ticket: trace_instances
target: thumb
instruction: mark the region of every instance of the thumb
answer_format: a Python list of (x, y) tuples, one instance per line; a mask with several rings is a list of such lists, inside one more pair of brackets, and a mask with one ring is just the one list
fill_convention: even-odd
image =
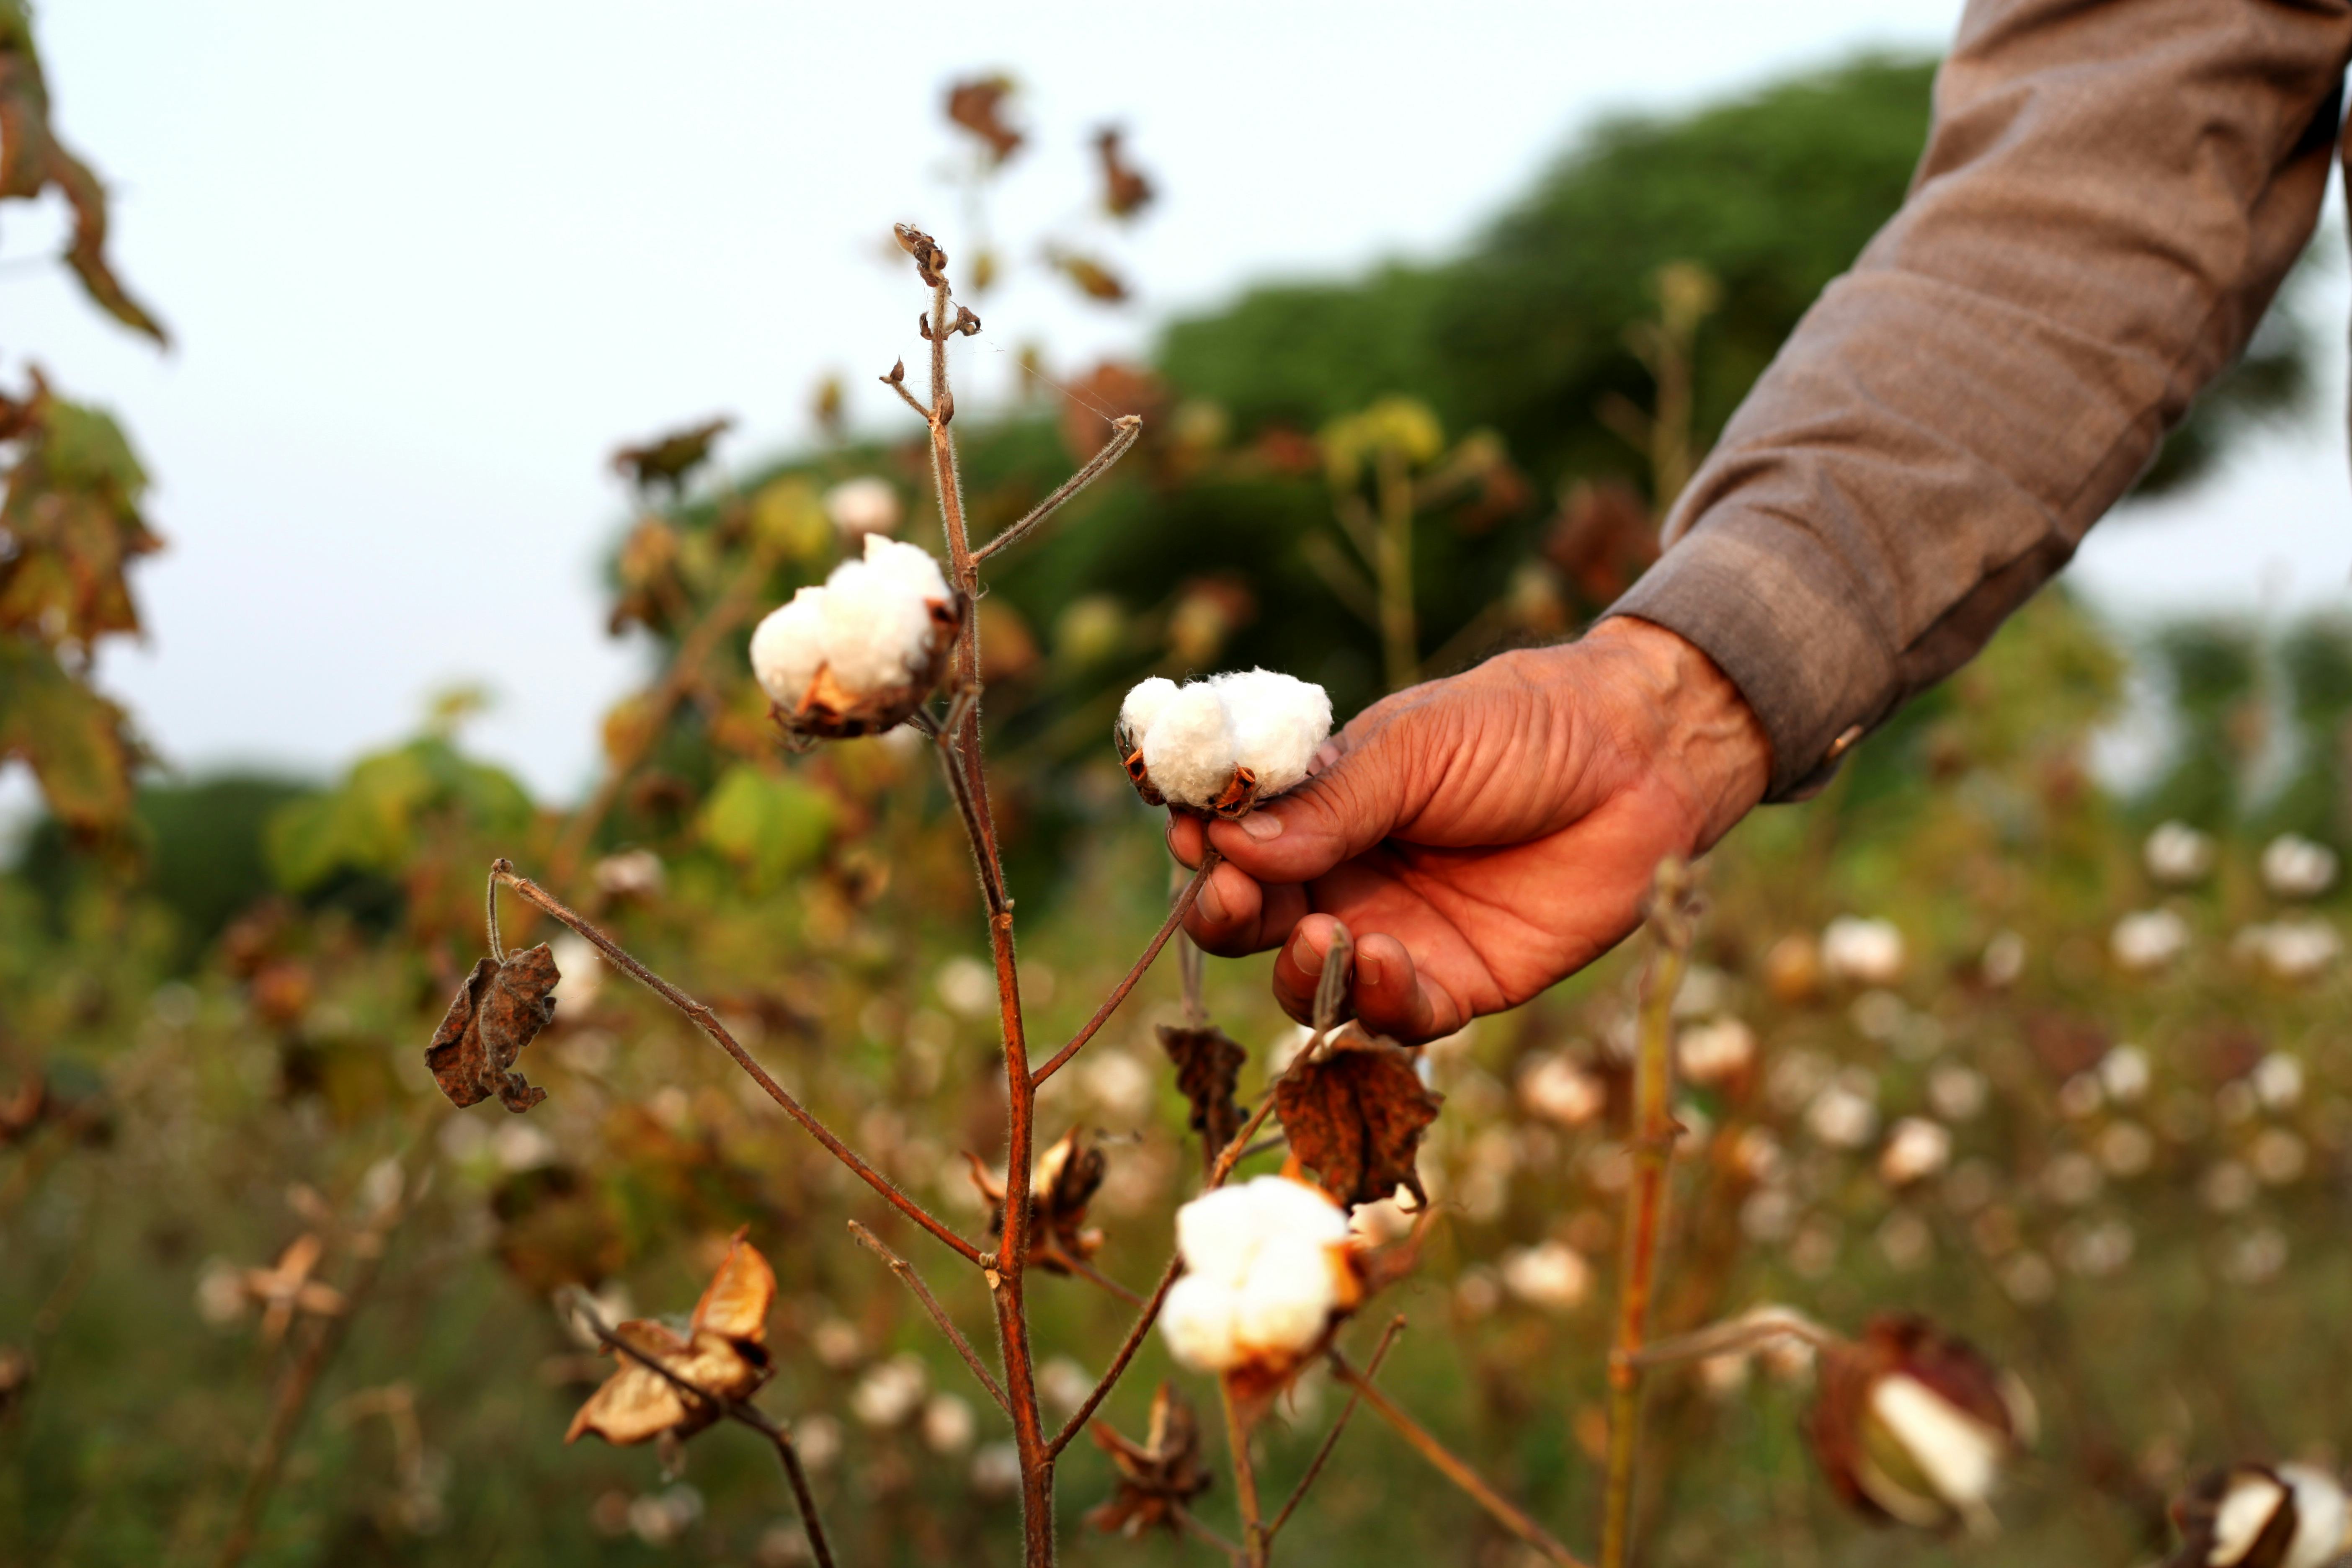
[(1211, 824), (1211, 843), (1234, 867), (1264, 884), (1296, 884), (1311, 880), (1376, 846), (1419, 812), (1428, 796), (1433, 736), (1428, 704), (1411, 695), (1380, 704), (1360, 716), (1317, 754), (1320, 768), (1305, 784), (1235, 820)]

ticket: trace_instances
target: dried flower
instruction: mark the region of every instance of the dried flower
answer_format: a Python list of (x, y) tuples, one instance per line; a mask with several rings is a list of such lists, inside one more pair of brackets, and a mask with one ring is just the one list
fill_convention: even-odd
[(934, 558), (918, 547), (869, 532), (863, 558), (837, 565), (824, 584), (807, 586), (761, 621), (750, 640), (752, 668), (779, 722), (793, 733), (845, 738), (887, 730), (904, 721), (939, 683), (962, 616), (962, 598), (950, 591)]
[(1296, 1364), (1323, 1336), (1334, 1313), (1354, 1304), (1360, 1289), (1352, 1260), (1347, 1216), (1323, 1192), (1304, 1183), (1274, 1174), (1210, 1192), (1184, 1205), (1177, 1215), (1178, 1247), (1188, 1272), (1170, 1289), (1159, 1321), (1175, 1359), (1198, 1370), (1227, 1372), (1249, 1365), (1277, 1372)]
[(1314, 754), (1329, 735), (1332, 712), (1323, 688), (1261, 668), (1178, 685), (1163, 678), (1150, 679), (1130, 690), (1122, 706), (1114, 738), (1130, 777), (1146, 802), (1234, 817), (1305, 781)]
[(1822, 1355), (1820, 1394), (1808, 1421), (1808, 1437), (1832, 1485), (1847, 1503), (1872, 1516), (1931, 1530), (1964, 1524), (1974, 1533), (1991, 1528), (1989, 1502), (2002, 1466), (2032, 1434), (2033, 1408), (2021, 1385), (1964, 1342), (1915, 1316), (1888, 1314), (1871, 1321), (1858, 1343), (1838, 1346)]
[(2242, 1464), (2210, 1475), (2173, 1505), (2172, 1517), (2184, 1540), (2167, 1568), (2321, 1568), (2352, 1547), (2352, 1515), (2344, 1489), (2335, 1478), (2310, 1466)]

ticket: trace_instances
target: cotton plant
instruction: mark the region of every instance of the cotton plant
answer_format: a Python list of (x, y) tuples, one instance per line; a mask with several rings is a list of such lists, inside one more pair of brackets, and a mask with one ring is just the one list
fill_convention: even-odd
[(823, 584), (807, 586), (760, 621), (750, 642), (751, 668), (779, 724), (794, 735), (843, 739), (887, 730), (906, 721), (940, 685), (961, 618), (964, 597), (950, 587), (936, 559), (924, 549), (877, 532), (863, 534), (863, 556), (841, 563)]

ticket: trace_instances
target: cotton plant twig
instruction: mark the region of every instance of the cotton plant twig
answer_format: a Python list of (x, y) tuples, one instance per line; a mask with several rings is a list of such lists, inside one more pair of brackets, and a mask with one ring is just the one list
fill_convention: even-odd
[(1067, 1044), (1032, 1074), (1032, 1085), (1042, 1085), (1080, 1051), (1109, 1019), (1154, 962), (1196, 902), (1203, 887), (1222, 858), (1215, 850), (1206, 851), (1200, 866), (1144, 951), (1090, 1017)]
[(574, 1288), (568, 1293), (570, 1309), (603, 1346), (656, 1373), (683, 1394), (762, 1435), (772, 1447), (791, 1486), (811, 1549), (819, 1568), (833, 1568), (835, 1560), (800, 1458), (789, 1433), (749, 1402), (725, 1396), (688, 1380), (614, 1332), (583, 1292)]
[(1264, 1525), (1255, 1471), (1250, 1449), (1250, 1430), (1236, 1404), (1231, 1376), (1220, 1375), (1218, 1382), (1230, 1458), (1234, 1476), (1240, 1527), (1241, 1561), (1253, 1568), (1265, 1568), (1270, 1546)]
[(1011, 524), (973, 552), (974, 563), (982, 562), (1019, 542), (1120, 459), (1140, 436), (1142, 422), (1139, 415), (1129, 414), (1112, 419), (1112, 436), (1103, 447), (1088, 461), (1023, 518)]
[(1245, 1557), (1243, 1549), (1222, 1533), (1200, 1520), (1181, 1504), (1171, 1501), (1169, 1505), (1171, 1515), (1181, 1526), (1205, 1542), (1218, 1549), (1235, 1563), (1241, 1563)]
[(1009, 1402), (1000, 1384), (909, 1263), (888, 1247), (868, 1228), (853, 1219), (847, 1225), (854, 1237), (880, 1259), (914, 1294), (1000, 1409), (1009, 1409)]
[(1586, 1568), (1585, 1564), (1517, 1506), (1511, 1503), (1359, 1373), (1335, 1350), (1328, 1354), (1335, 1375), (1396, 1431), (1427, 1461), (1506, 1527), (1552, 1563), (1566, 1568)]
[[(1324, 1440), (1280, 1510), (1264, 1528), (1263, 1535), (1270, 1543), (1301, 1503), (1330, 1458), (1361, 1401), (1361, 1394), (1351, 1392), (1349, 1401), (1332, 1425)], [(1362, 1373), (1367, 1382), (1376, 1375), (1395, 1338), (1407, 1323), (1403, 1314), (1397, 1314), (1385, 1328)]]
[(1603, 1497), (1601, 1568), (1623, 1568), (1629, 1553), (1635, 1465), (1639, 1440), (1642, 1386), (1642, 1352), (1664, 1221), (1667, 1170), (1676, 1130), (1671, 1112), (1673, 1068), (1673, 1004), (1687, 964), (1694, 926), (1689, 868), (1677, 858), (1668, 857), (1655, 870), (1650, 910), (1652, 948), (1642, 977), (1637, 1030), (1632, 1145), (1633, 1178), (1628, 1191), (1615, 1342), (1609, 1364), (1610, 1417)]
[(1072, 1274), (1130, 1306), (1140, 1308), (1144, 1303), (1145, 1298), (1097, 1268), (1088, 1261), (1057, 1249), (1054, 1256), (1055, 1261)]
[(1182, 1269), (1181, 1258), (1171, 1256), (1150, 1296), (1144, 1300), (1130, 1331), (1103, 1376), (1048, 1446), (1048, 1457), (1057, 1457), (1079, 1433), (1114, 1387), (1145, 1340), (1169, 1292)]
[(494, 886), (503, 884), (525, 900), (589, 941), (608, 962), (656, 994), (707, 1034), (793, 1119), (885, 1200), (968, 1261), (979, 1266), (983, 1260), (981, 1250), (933, 1215), (862, 1159), (760, 1066), (736, 1040), (712, 1011), (646, 967), (596, 924), (572, 910), (501, 858), (493, 862), (490, 874)]
[(1780, 1339), (1795, 1338), (1818, 1350), (1834, 1349), (1844, 1342), (1838, 1335), (1791, 1309), (1776, 1306), (1758, 1310), (1686, 1333), (1650, 1342), (1630, 1358), (1635, 1365), (1645, 1369), (1682, 1362), (1744, 1352)]

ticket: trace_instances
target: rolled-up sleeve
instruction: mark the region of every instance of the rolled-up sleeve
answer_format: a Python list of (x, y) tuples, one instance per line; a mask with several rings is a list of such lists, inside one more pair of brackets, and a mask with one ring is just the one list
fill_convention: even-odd
[(1906, 201), (1852, 268), (1822, 293), (1736, 415), (1668, 518), (1664, 555), (1612, 609), (1672, 628), (1706, 652), (1745, 694), (1774, 745), (1770, 799), (1801, 795), (1833, 765), (1843, 738), (1866, 731), (1978, 651), (2003, 618), (2067, 561), (2091, 525), (2130, 487), (2200, 389), (2238, 355), (2315, 224), (2333, 160), (2352, 15), (2344, 0), (1977, 0), (1937, 81), (1933, 131)]

